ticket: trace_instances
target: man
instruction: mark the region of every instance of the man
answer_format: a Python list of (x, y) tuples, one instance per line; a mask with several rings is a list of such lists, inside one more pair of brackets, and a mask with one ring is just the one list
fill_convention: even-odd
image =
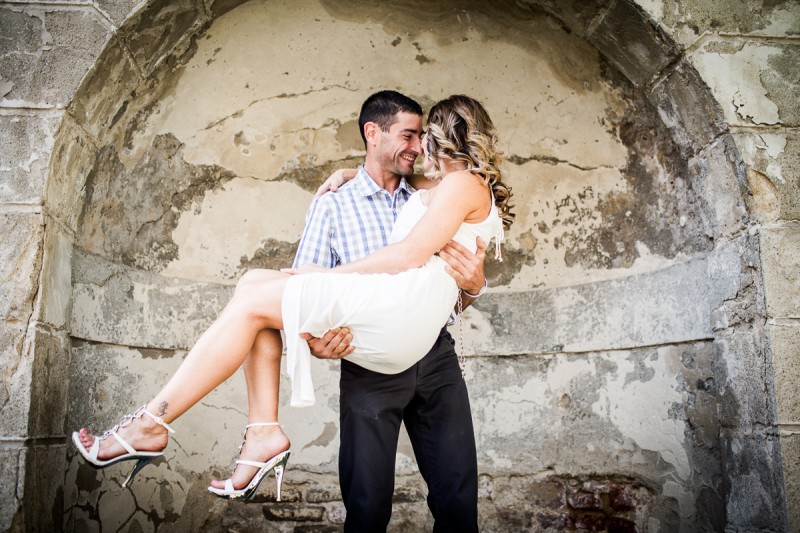
[[(428, 504), (435, 520), (435, 531), (477, 532), (477, 463), (473, 428), (467, 391), (449, 334), (443, 329), (431, 351), (413, 367), (399, 374), (389, 375), (372, 372), (346, 360), (341, 361), (340, 392), (340, 435), (339, 474), (342, 494), (347, 513), (344, 531), (355, 532), (385, 531), (391, 515), (396, 450), (401, 421), (405, 423), (420, 470), (429, 488)], [(309, 263), (329, 268), (359, 259), (386, 245), (398, 212), (412, 192), (404, 177), (413, 174), (414, 162), (421, 153), (422, 110), (417, 102), (395, 91), (381, 91), (369, 97), (362, 106), (358, 124), (366, 147), (366, 157), (355, 178), (332, 192), (316, 198), (310, 208), (293, 267)], [(483, 261), (485, 246), (482, 242), (475, 256), (456, 243), (451, 243), (440, 254), (450, 267), (448, 271), (467, 293), (478, 294), (484, 286)], [(350, 333), (345, 328), (328, 332), (320, 340), (304, 334), (314, 355), (320, 358), (342, 358), (352, 351)], [(465, 304), (473, 301), (465, 296)]]

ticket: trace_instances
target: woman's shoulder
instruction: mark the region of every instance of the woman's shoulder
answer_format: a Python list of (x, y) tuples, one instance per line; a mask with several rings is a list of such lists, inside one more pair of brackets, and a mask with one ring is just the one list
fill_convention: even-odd
[(450, 188), (456, 188), (464, 190), (467, 193), (479, 193), (486, 190), (487, 186), (482, 178), (474, 173), (466, 170), (461, 170), (449, 173), (442, 178), (440, 185)]

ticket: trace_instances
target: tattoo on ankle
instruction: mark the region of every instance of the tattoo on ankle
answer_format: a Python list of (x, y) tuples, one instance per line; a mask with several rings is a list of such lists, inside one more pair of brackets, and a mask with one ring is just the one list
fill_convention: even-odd
[(158, 408), (157, 415), (157, 416), (161, 417), (165, 415), (167, 411), (168, 405), (167, 401), (162, 401)]

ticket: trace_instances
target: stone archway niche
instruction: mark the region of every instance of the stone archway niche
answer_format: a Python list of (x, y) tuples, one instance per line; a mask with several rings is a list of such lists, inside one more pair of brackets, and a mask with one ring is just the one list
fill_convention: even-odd
[[(362, 99), (379, 88), (396, 88), (428, 105), (456, 91), (480, 98), (493, 116), (508, 158), (507, 175), (517, 197), (517, 221), (504, 246), (505, 263), (487, 263), (493, 290), (466, 315), (470, 387), (477, 433), (484, 528), (562, 527), (605, 514), (621, 524), (666, 531), (694, 522), (715, 528), (724, 523), (725, 494), (719, 477), (722, 451), (712, 366), (715, 310), (736, 292), (739, 260), (736, 249), (716, 245), (744, 216), (734, 163), (739, 156), (725, 144), (715, 106), (689, 126), (667, 95), (673, 84), (710, 102), (688, 66), (664, 72), (677, 48), (625, 2), (582, 9), (460, 2), (438, 5), (408, 2), (390, 14), (369, 2), (308, 1), (285, 3), (254, 0), (227, 11), (207, 26), (189, 5), (149, 6), (119, 30), (125, 45), (112, 41), (73, 103), (60, 133), (48, 199), (61, 224), (47, 231), (71, 269), (69, 401), (68, 428), (89, 420), (101, 428), (113, 424), (123, 408), (147, 399), (178, 365), (182, 355), (227, 300), (236, 278), (248, 268), (285, 266), (291, 259), (314, 188), (332, 169), (357, 164), (363, 152), (355, 121)], [(203, 495), (208, 477), (227, 473), (246, 416), (242, 381), (236, 377), (188, 414), (166, 458), (128, 492), (115, 490), (119, 471), (91, 471), (70, 453), (64, 489), (65, 520), (69, 528), (208, 527), (263, 521), (260, 510), (230, 508)], [(289, 485), (299, 504), (291, 516), (267, 504), (267, 519), (337, 524), (343, 511), (336, 495), (337, 411), (336, 365), (315, 365), (321, 405), (311, 409), (281, 411), (297, 452)], [(403, 437), (398, 452), (398, 484), (409, 493), (408, 501), (395, 505), (394, 526), (422, 527), (426, 522), (423, 483), (416, 473), (410, 443)], [(174, 49), (158, 62), (127, 53), (145, 31), (171, 30)], [(632, 16), (639, 57), (621, 55), (613, 31)], [(714, 182), (695, 157), (710, 144), (720, 160)]]

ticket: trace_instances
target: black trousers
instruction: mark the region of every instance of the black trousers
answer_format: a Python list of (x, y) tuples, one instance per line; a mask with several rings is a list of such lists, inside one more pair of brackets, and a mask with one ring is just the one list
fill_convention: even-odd
[(431, 351), (413, 367), (399, 374), (389, 375), (372, 372), (344, 359), (341, 364), (340, 391), (340, 410), (341, 436), (339, 460), (340, 485), (347, 513), (344, 531), (362, 533), (385, 532), (390, 519), (395, 475), (395, 458), (401, 421), (405, 423), (421, 473), (428, 486), (428, 504), (435, 521), (434, 532), (477, 532), (477, 460), (474, 434), (466, 385), (462, 377), (451, 336), (443, 329)]

